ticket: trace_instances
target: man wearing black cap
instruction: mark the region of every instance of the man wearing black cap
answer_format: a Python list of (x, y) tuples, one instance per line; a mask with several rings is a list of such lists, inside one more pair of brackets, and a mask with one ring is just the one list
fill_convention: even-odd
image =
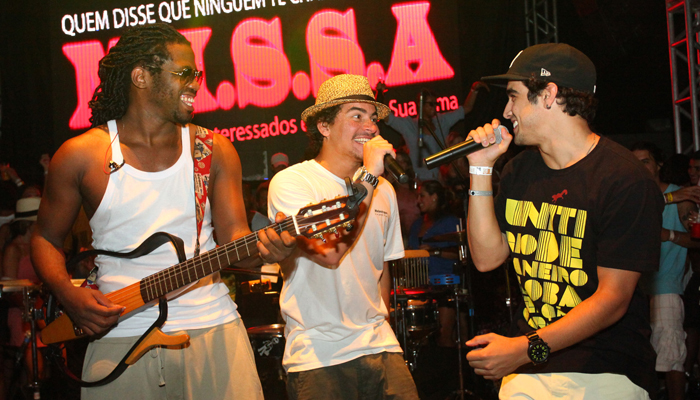
[[(469, 155), (471, 177), (468, 231), (473, 260), (479, 271), (494, 270), (511, 256), (523, 297), (518, 323), (522, 335), (511, 338), (490, 334), (475, 337), (466, 344), (478, 348), (466, 356), (475, 372), (489, 379), (503, 379), (500, 397), (540, 398), (547, 392), (577, 399), (645, 399), (655, 395), (654, 352), (649, 342), (648, 305), (637, 289), (640, 272), (658, 269), (663, 198), (658, 188), (635, 157), (625, 148), (591, 131), (589, 125), (595, 114), (595, 67), (583, 53), (566, 44), (544, 44), (526, 48), (514, 59), (507, 74), (484, 79), (507, 82), (508, 101), (503, 115), (513, 123), (513, 136), (504, 132), (502, 142), (495, 144), (494, 129), (500, 125), (498, 119), (468, 134), (487, 148)], [(507, 164), (502, 175), (499, 196), (494, 200), (492, 196), (491, 170), (498, 157), (505, 152), (513, 138), (518, 145), (532, 146)]]

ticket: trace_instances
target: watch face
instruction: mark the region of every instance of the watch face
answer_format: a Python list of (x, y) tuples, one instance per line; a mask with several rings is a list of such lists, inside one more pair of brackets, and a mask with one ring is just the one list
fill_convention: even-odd
[(547, 344), (542, 342), (538, 343), (535, 343), (530, 346), (529, 351), (529, 358), (535, 363), (542, 363), (547, 361), (550, 349)]

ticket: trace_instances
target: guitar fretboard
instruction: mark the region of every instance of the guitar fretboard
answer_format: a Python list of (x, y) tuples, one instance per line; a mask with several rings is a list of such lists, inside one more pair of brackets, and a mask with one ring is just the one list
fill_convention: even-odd
[[(170, 267), (144, 278), (140, 283), (140, 291), (143, 301), (147, 303), (189, 284), (230, 266), (236, 263), (259, 253), (256, 243), (260, 240), (257, 231), (185, 261)], [(279, 234), (286, 230), (293, 236), (298, 236), (291, 216), (280, 222), (267, 227), (264, 229), (274, 229)], [(302, 218), (297, 218), (298, 223)]]

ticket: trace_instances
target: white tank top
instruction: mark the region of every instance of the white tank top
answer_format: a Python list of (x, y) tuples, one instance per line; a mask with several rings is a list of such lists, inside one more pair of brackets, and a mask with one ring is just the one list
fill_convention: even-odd
[[(97, 249), (125, 252), (133, 250), (154, 233), (162, 231), (175, 235), (184, 241), (187, 258), (194, 256), (196, 232), (193, 161), (191, 155), (189, 128), (185, 125), (181, 128), (182, 142), (182, 152), (177, 162), (167, 169), (157, 172), (144, 172), (127, 164), (110, 175), (108, 185), (101, 202), (90, 222), (93, 233), (93, 246)], [(218, 273), (202, 279), (168, 302), (168, 317), (163, 332), (206, 328), (229, 322), (239, 317), (226, 285), (221, 280)], [(125, 259), (103, 256), (97, 256), (96, 263), (99, 268), (97, 283), (101, 292), (106, 293), (123, 288), (163, 269), (179, 263), (173, 245), (165, 244), (149, 254), (135, 259)], [(154, 306), (122, 319), (105, 337), (140, 336), (158, 317), (158, 307)], [(211, 221), (211, 208), (208, 199), (200, 238), (201, 252), (215, 248)], [(112, 142), (112, 160), (121, 166), (123, 159), (115, 121), (109, 121), (110, 138)]]

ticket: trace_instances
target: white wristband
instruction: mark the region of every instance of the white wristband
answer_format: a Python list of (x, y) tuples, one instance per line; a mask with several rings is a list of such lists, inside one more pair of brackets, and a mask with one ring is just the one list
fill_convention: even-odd
[(493, 191), (482, 191), (472, 190), (470, 189), (468, 193), (469, 193), (470, 196), (491, 196), (493, 195)]
[(675, 232), (672, 230), (670, 230), (669, 233), (669, 238), (668, 240), (672, 242), (674, 242), (675, 238)]
[(492, 175), (493, 169), (492, 167), (478, 166), (470, 166), (469, 168), (469, 172), (470, 174), (479, 175)]

